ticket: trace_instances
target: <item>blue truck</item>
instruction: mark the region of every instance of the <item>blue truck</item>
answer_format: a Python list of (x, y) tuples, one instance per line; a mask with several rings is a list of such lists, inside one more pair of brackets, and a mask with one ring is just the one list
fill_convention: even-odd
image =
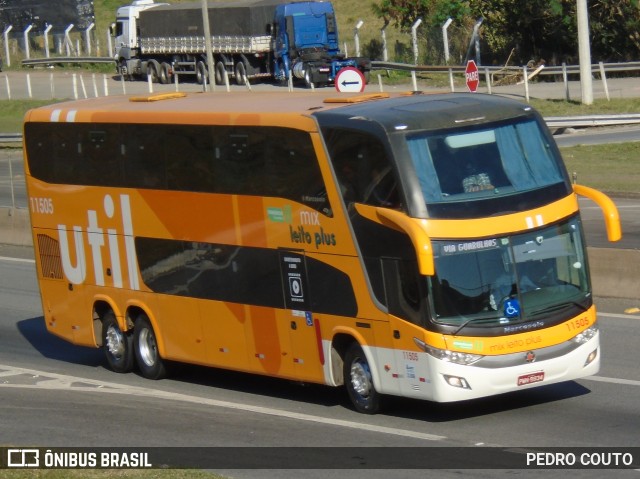
[[(241, 85), (253, 80), (268, 79), (284, 83), (290, 78), (310, 87), (332, 84), (338, 72), (345, 67), (357, 67), (368, 79), (370, 68), (370, 60), (362, 57), (348, 58), (340, 51), (337, 24), (333, 6), (329, 1), (237, 0), (232, 2), (209, 2), (207, 6), (210, 29), (214, 79), (217, 84), (224, 84), (230, 79)], [(136, 0), (131, 4), (117, 9), (115, 28), (115, 59), (119, 73), (128, 79), (143, 77), (162, 83), (171, 83), (174, 75), (192, 75), (198, 83), (209, 82), (202, 8), (201, 2), (175, 4), (157, 3), (152, 0)]]

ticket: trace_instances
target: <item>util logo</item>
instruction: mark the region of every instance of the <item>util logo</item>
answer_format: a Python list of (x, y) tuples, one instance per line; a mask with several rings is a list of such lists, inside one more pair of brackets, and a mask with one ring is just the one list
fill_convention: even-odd
[[(95, 285), (104, 286), (105, 282), (103, 262), (103, 251), (106, 240), (109, 257), (110, 273), (114, 287), (123, 288), (120, 249), (118, 239), (120, 235), (115, 228), (109, 228), (105, 230), (101, 228), (98, 220), (99, 216), (97, 210), (87, 210), (87, 216), (88, 222), (85, 230), (93, 264), (93, 269), (95, 276)], [(72, 226), (76, 263), (72, 265), (67, 226), (60, 224), (58, 229), (63, 270), (69, 282), (76, 284), (81, 284), (85, 281), (87, 274), (87, 257), (85, 253), (85, 246), (84, 235), (82, 226)], [(130, 199), (128, 195), (120, 195), (120, 213), (122, 221), (122, 232), (124, 240), (129, 287), (134, 290), (139, 290), (139, 283), (137, 271), (137, 261), (134, 241)], [(110, 219), (115, 219), (116, 209), (113, 198), (108, 193), (103, 199), (103, 213)]]

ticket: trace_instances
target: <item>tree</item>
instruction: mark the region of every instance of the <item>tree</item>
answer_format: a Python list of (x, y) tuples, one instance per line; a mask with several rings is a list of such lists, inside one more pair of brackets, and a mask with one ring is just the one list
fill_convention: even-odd
[[(483, 36), (495, 63), (504, 63), (511, 51), (515, 49), (515, 59), (517, 63), (525, 64), (530, 60), (544, 59), (553, 63), (570, 53), (577, 53), (573, 47), (576, 36), (575, 18), (568, 9), (568, 0), (470, 0), (471, 11), (486, 18), (483, 24)], [(575, 11), (575, 0), (571, 1)]]
[[(421, 35), (429, 39), (431, 45), (436, 45), (437, 30), (450, 16), (460, 28), (456, 33), (457, 41), (462, 44), (469, 41), (470, 30), (478, 17), (484, 18), (481, 30), (483, 63), (504, 64), (513, 50), (514, 54), (512, 63), (525, 64), (531, 60), (538, 61), (543, 59), (549, 64), (576, 63), (578, 54), (576, 15), (576, 0), (381, 0), (371, 7), (376, 15), (407, 33), (418, 18), (423, 18), (424, 31)], [(589, 0), (589, 11), (591, 47), (593, 61), (628, 61), (640, 59), (640, 0)]]
[(450, 17), (457, 21), (461, 21), (468, 17), (469, 13), (468, 1), (460, 0), (381, 0), (379, 4), (372, 4), (372, 11), (380, 18), (399, 28), (403, 31), (409, 31), (414, 23), (421, 17), (426, 26), (436, 26), (440, 25)]
[[(372, 4), (372, 11), (381, 19), (404, 32), (409, 33), (412, 27), (418, 19), (422, 19), (423, 23), (418, 31), (418, 36), (426, 41), (426, 51), (423, 50), (423, 60), (427, 63), (438, 63), (444, 61), (442, 43), (441, 26), (448, 18), (452, 18), (455, 22), (458, 33), (452, 37), (458, 49), (464, 49), (469, 40), (471, 29), (466, 25), (471, 17), (468, 2), (464, 0), (381, 0), (379, 4)], [(396, 61), (412, 61), (409, 50), (402, 52), (396, 48)]]
[(589, 8), (592, 57), (599, 61), (628, 61), (637, 60), (640, 56), (640, 6), (638, 0), (613, 1), (607, 0), (595, 1), (591, 0)]

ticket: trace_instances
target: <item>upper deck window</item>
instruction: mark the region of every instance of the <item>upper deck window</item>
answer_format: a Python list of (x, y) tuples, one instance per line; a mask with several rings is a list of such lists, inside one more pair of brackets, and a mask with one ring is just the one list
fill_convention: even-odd
[(565, 178), (559, 164), (559, 160), (535, 119), (488, 126), (484, 125), (464, 130), (433, 131), (407, 135), (406, 141), (426, 204), (450, 203), (501, 197), (537, 190), (564, 182)]
[(27, 123), (25, 127), (25, 141), (30, 171), (33, 176), (48, 183), (112, 187), (119, 187), (287, 198), (315, 209), (326, 215), (332, 214), (311, 138), (308, 133), (296, 129), (264, 126), (249, 126), (81, 123)]
[(401, 196), (393, 167), (384, 145), (379, 138), (367, 133), (351, 130), (336, 128), (327, 128), (322, 131), (326, 139), (331, 161), (335, 170), (339, 187), (347, 206), (358, 203), (397, 209), (401, 207)]

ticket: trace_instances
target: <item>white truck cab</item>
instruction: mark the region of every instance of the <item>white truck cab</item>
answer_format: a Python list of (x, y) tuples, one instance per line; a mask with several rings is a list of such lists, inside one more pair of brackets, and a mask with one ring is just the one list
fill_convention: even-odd
[(122, 49), (130, 50), (137, 48), (137, 22), (140, 12), (152, 8), (162, 5), (168, 5), (165, 3), (155, 3), (154, 0), (135, 0), (129, 5), (118, 8), (116, 13), (115, 40), (115, 53), (116, 59), (121, 58), (129, 58), (131, 54), (123, 54)]

